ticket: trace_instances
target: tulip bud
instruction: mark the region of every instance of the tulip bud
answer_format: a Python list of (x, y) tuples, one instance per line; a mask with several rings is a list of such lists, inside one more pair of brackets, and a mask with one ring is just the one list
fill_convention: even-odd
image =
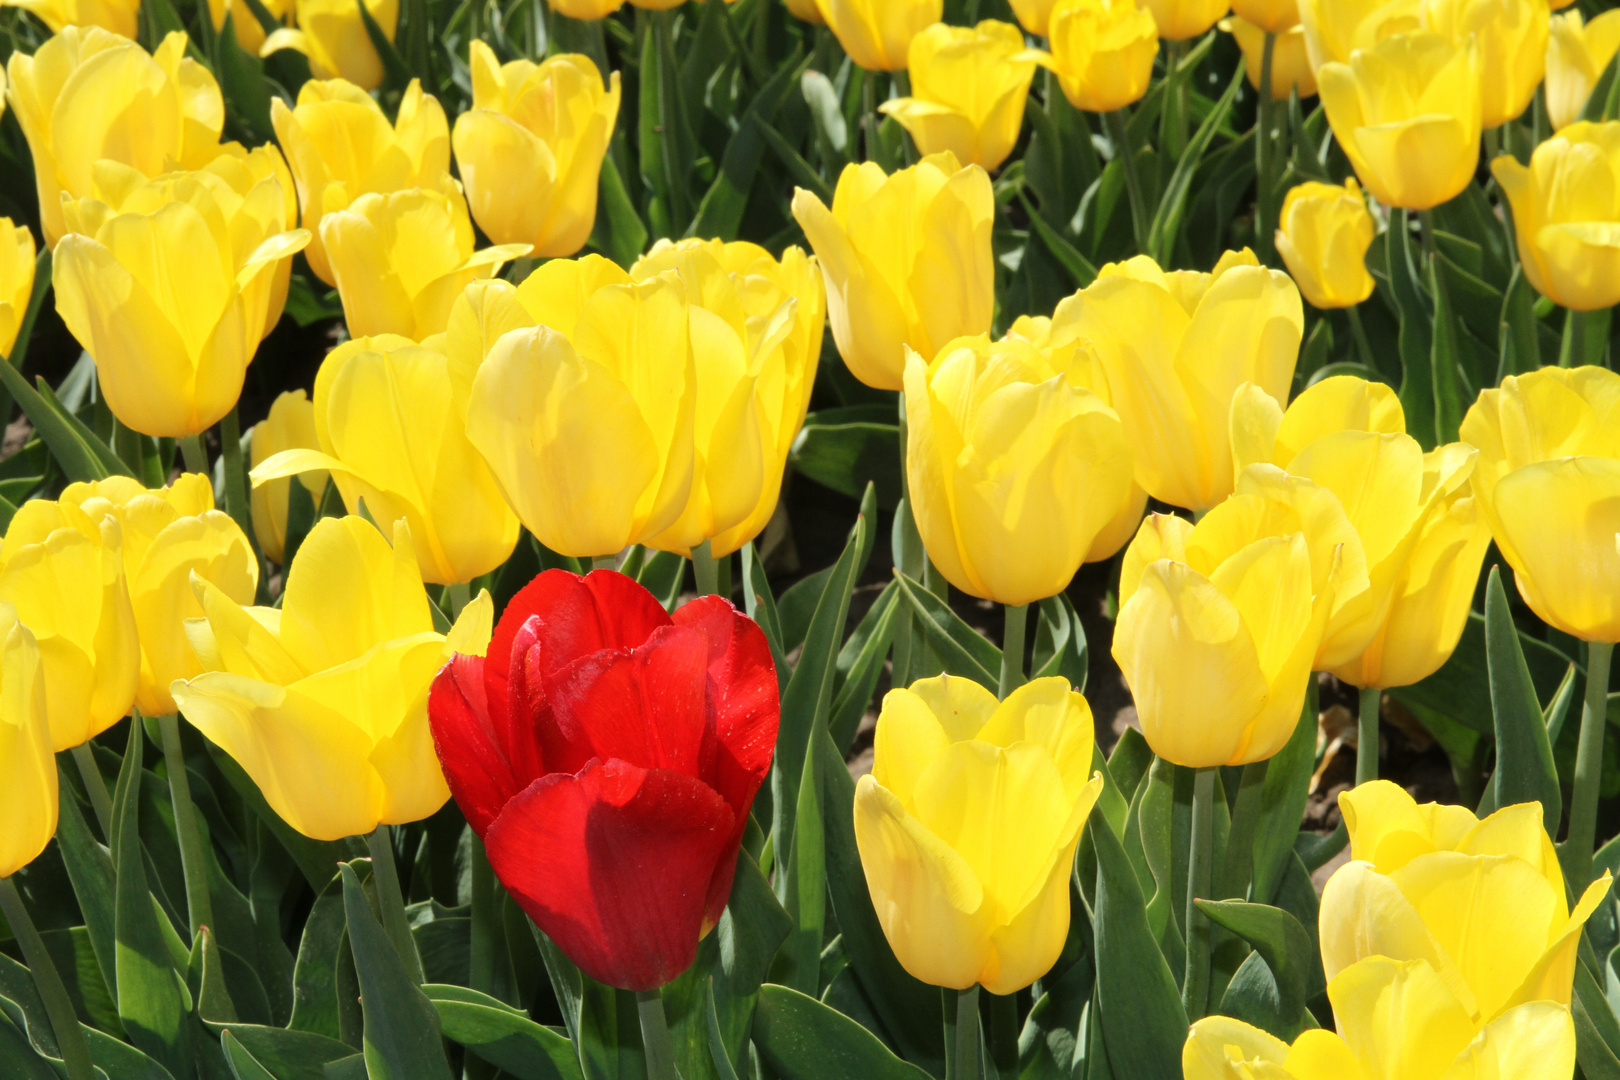
[(428, 188), (449, 193), (455, 186), (449, 175), (450, 155), (449, 129), (438, 99), (423, 93), (418, 80), (412, 80), (401, 99), (396, 120), (392, 127), (371, 94), (341, 79), (306, 81), (299, 91), (296, 107), (289, 110), (279, 97), (271, 99), (271, 118), (279, 143), (287, 154), (303, 209), (302, 224), (312, 235), (305, 254), (315, 275), (331, 286), (336, 284), (319, 232), (323, 215), (346, 208), (362, 194)]
[(905, 68), (909, 43), (916, 35), (943, 18), (943, 0), (881, 0), (880, 4), (866, 0), (815, 0), (822, 18), (855, 64), (870, 71), (893, 71)]
[(69, 26), (42, 45), (33, 57), (15, 51), (8, 62), (9, 97), (33, 158), (45, 246), (52, 249), (68, 229), (63, 220), (63, 197), (77, 199), (92, 195), (96, 161), (109, 158), (151, 178), (176, 169), (198, 169), (221, 152), (219, 140), (225, 117), (222, 95), (208, 70), (185, 56), (187, 40), (183, 33), (170, 33), (151, 55), (132, 41), (96, 27)]
[[(1231, 6), (1232, 14), (1238, 19), (1264, 32), (1268, 32), (1282, 36), (1300, 24), (1299, 0), (1232, 0)], [(1302, 34), (1298, 47), (1303, 55), (1304, 47)], [(1306, 61), (1301, 57), (1300, 64), (1305, 65)]]
[(1578, 10), (1551, 18), (1545, 66), (1545, 93), (1548, 118), (1554, 131), (1558, 132), (1580, 119), (1592, 92), (1602, 74), (1620, 48), (1620, 11), (1606, 12), (1586, 24)]
[(44, 22), (54, 35), (69, 27), (98, 27), (127, 38), (135, 38), (138, 31), (139, 0), (5, 0), (0, 6), (16, 7), (31, 13)]
[[(361, 16), (358, 0), (296, 0), (296, 28), (277, 29), (262, 45), (260, 55), (266, 56), (281, 49), (292, 49), (307, 57), (312, 76), (316, 79), (342, 78), (368, 91), (378, 88), (384, 80), (383, 63)], [(363, 0), (365, 7), (387, 40), (394, 42), (399, 19), (399, 0)]]
[(1461, 437), (1480, 451), (1471, 480), (1476, 500), (1501, 552), (1513, 569), (1520, 593), (1537, 616), (1558, 629), (1586, 641), (1620, 642), (1620, 455), (1614, 432), (1620, 429), (1620, 374), (1591, 366), (1572, 369), (1549, 367), (1521, 376), (1507, 376), (1499, 389), (1484, 390), (1461, 422)]
[(15, 225), (10, 218), (0, 217), (0, 356), (11, 355), (32, 296), (37, 255), (32, 234), (27, 225)]
[(171, 691), (187, 719), (244, 768), (275, 812), (306, 837), (329, 841), (427, 817), (441, 807), (450, 795), (434, 754), (427, 718), (427, 693), (436, 673), (455, 650), (481, 653), (488, 644), (492, 606), (486, 591), (464, 609), (448, 637), (436, 632), (406, 523), (394, 523), (392, 547), (369, 521), (353, 516), (318, 521), (290, 566), (280, 609), (248, 608), (205, 579), (194, 583), (202, 617), (185, 627), (205, 672), (174, 683)]
[(1143, 0), (1143, 4), (1151, 13), (1161, 38), (1171, 41), (1182, 41), (1207, 33), (1230, 9), (1230, 0)]
[(45, 690), (39, 650), (32, 634), (9, 605), (0, 604), (0, 749), (0, 818), (7, 826), (0, 830), (0, 878), (12, 876), (42, 853), (56, 832), (59, 802), (57, 769), (45, 707)]
[[(1317, 82), (1308, 62), (1303, 31), (1297, 25), (1274, 35), (1270, 91), (1273, 101), (1287, 101), (1296, 91), (1302, 99), (1317, 94)], [(1221, 20), (1219, 28), (1232, 34), (1243, 52), (1246, 78), (1251, 86), (1258, 90), (1262, 81), (1266, 30), (1236, 16)]]
[(894, 117), (912, 136), (923, 156), (949, 151), (958, 159), (994, 171), (1011, 154), (1021, 129), (1026, 100), (1035, 65), (1016, 26), (987, 19), (971, 29), (935, 24), (913, 38), (907, 55), (913, 96), (884, 102), (879, 111)]
[(1112, 652), (1134, 696), (1143, 733), (1156, 755), (1189, 768), (1244, 764), (1269, 758), (1285, 745), (1296, 729), (1308, 681), (1338, 596), (1367, 590), (1367, 573), (1359, 538), (1333, 493), (1309, 481), (1288, 476), (1273, 466), (1255, 465), (1243, 471), (1236, 493), (1205, 515), (1196, 526), (1179, 517), (1151, 514), (1124, 555)]
[(620, 103), (619, 72), (613, 72), (605, 91), (600, 73), (589, 57), (578, 54), (557, 54), (538, 64), (520, 59), (501, 66), (488, 45), (475, 39), (470, 46), (473, 107), (456, 120), (454, 144), (473, 219), (497, 243), (530, 244), (538, 257), (570, 257), (586, 244), (595, 222), (600, 170), (614, 129)]
[(1620, 222), (1620, 122), (1595, 123), (1577, 122), (1534, 148), (1528, 168), (1507, 154), (1492, 161), (1492, 171), (1511, 206), (1521, 262), (1526, 279), (1543, 295), (1573, 311), (1595, 311), (1620, 303), (1620, 253), (1606, 239)]
[(1131, 452), (1119, 417), (1103, 400), (1070, 382), (1033, 344), (1014, 338), (995, 343), (985, 336), (949, 343), (931, 364), (911, 352), (906, 371), (907, 471), (913, 516), (931, 561), (953, 585), (972, 595), (1010, 605), (1024, 605), (1063, 592), (1097, 537), (1115, 516), (1131, 490)]
[(1438, 34), (1424, 32), (1392, 36), (1353, 54), (1348, 63), (1326, 63), (1318, 69), (1319, 92), (1332, 130), (1366, 188), (1387, 205), (1418, 210), (1427, 210), (1459, 194), (1473, 179), (1478, 160), (1481, 129), (1481, 80), (1484, 73), (1480, 49), (1472, 37), (1458, 45)]
[(1133, 0), (1058, 0), (1050, 16), (1050, 57), (1038, 61), (1057, 75), (1064, 94), (1076, 108), (1096, 112), (1111, 112), (1138, 101), (1147, 91), (1158, 50), (1158, 30), (1152, 14)]
[(1351, 838), (1353, 860), (1334, 873), (1323, 890), (1320, 913), (1321, 956), (1329, 981), (1372, 955), (1397, 963), (1423, 961), (1433, 965), (1453, 993), (1460, 1015), (1477, 1029), (1531, 1001), (1569, 1005), (1582, 927), (1609, 894), (1610, 874), (1588, 885), (1571, 913), (1558, 858), (1543, 826), (1540, 802), (1507, 806), (1481, 821), (1462, 806), (1418, 805), (1408, 793), (1389, 781), (1375, 781), (1342, 793), (1339, 800)]
[(1080, 833), (1104, 785), (1101, 776), (1092, 776), (1094, 720), (1086, 700), (1061, 677), (1035, 679), (1000, 701), (972, 680), (944, 675), (886, 693), (877, 725), (873, 771), (857, 782), (854, 812), (855, 833), (864, 873), (886, 938), (903, 968), (921, 981), (960, 991), (977, 984), (1000, 996), (1015, 993), (1045, 975), (1060, 956), (1069, 928), (1070, 875)]
[(1194, 510), (1208, 509), (1223, 500), (1234, 488), (1228, 420), (1233, 394), (1246, 382), (1253, 382), (1280, 403), (1288, 397), (1303, 331), (1303, 310), (1297, 289), (1286, 274), (1260, 266), (1251, 251), (1225, 253), (1211, 273), (1162, 270), (1146, 256), (1104, 266), (1093, 284), (1059, 305), (1053, 318), (1054, 332), (1091, 341), (1107, 373), (1113, 401), (1131, 441), (1137, 482), (1155, 499)]
[(245, 534), (230, 516), (214, 508), (212, 485), (204, 474), (183, 474), (169, 487), (149, 491), (129, 477), (113, 477), (99, 482), (69, 484), (60, 501), (76, 507), (93, 521), (116, 519), (121, 529), (124, 572), (140, 642), (141, 659), (136, 704), (144, 715), (155, 716), (176, 711), (169, 684), (203, 671), (187, 639), (185, 620), (204, 615), (191, 587), (193, 576), (206, 581), (232, 599), (245, 604), (256, 595), (259, 563)]
[(342, 301), (351, 338), (390, 334), (420, 341), (445, 329), (451, 307), (466, 286), (476, 279), (494, 276), (506, 262), (529, 252), (529, 244), (497, 245), (474, 252), (475, 237), (462, 194), (452, 185), (447, 191), (422, 188), (362, 195), (346, 208), (325, 214), (319, 230)]
[[(257, 56), (266, 39), (264, 28), (251, 8), (241, 0), (209, 0), (210, 17), (216, 33), (222, 33), (227, 15), (231, 16), (234, 35), (238, 46), (250, 56)], [(294, 14), (294, 0), (269, 0), (263, 7), (278, 23), (287, 24)], [(280, 101), (280, 97), (272, 96), (272, 106)]]
[[(256, 470), (269, 458), (286, 450), (300, 449), (319, 450), (313, 406), (302, 389), (281, 393), (274, 401), (266, 418), (254, 426), (251, 433), (250, 466)], [(289, 512), (290, 480), (283, 477), (256, 484), (252, 491), (250, 504), (252, 525), (260, 549), (271, 562), (283, 563)], [(329, 475), (323, 469), (301, 473), (299, 478), (314, 503), (320, 501)]]
[(1343, 187), (1310, 181), (1292, 187), (1285, 198), (1275, 239), (1276, 248), (1305, 299), (1320, 310), (1353, 306), (1367, 299), (1373, 291), (1375, 282), (1366, 268), (1365, 255), (1375, 236), (1376, 226), (1354, 177), (1347, 179)]
[(949, 340), (988, 332), (993, 314), (995, 269), (991, 241), (996, 202), (987, 172), (972, 164), (962, 168), (949, 152), (926, 157), (918, 164), (887, 177), (876, 163), (846, 166), (840, 177), (831, 211), (811, 192), (796, 188), (791, 209), (815, 251), (825, 277), (828, 308), (834, 338), (849, 370), (863, 383), (879, 389), (901, 389), (906, 348), (931, 357)]
[(548, 0), (552, 10), (569, 18), (592, 21), (599, 20), (611, 15), (622, 7), (625, 0)]
[(805, 22), (820, 25), (825, 23), (816, 0), (784, 0), (786, 8), (795, 17)]

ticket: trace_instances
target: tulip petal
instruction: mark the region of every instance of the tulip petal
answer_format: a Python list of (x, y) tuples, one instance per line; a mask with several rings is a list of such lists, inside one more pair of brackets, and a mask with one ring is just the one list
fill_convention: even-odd
[(1255, 1080), (1283, 1080), (1290, 1074), (1280, 1069), (1289, 1053), (1289, 1046), (1268, 1033), (1237, 1019), (1216, 1015), (1194, 1022), (1182, 1052), (1183, 1080), (1230, 1080), (1234, 1075), (1233, 1064), (1247, 1064)]
[(1503, 1009), (1528, 1002), (1545, 999), (1567, 1004), (1570, 1000), (1578, 948), (1585, 923), (1608, 896), (1611, 884), (1610, 874), (1605, 873), (1604, 877), (1591, 883), (1584, 892), (1576, 908), (1538, 962), (1515, 991), (1507, 999)]
[(485, 694), (485, 658), (457, 654), (436, 675), (431, 688), (428, 708), (434, 745), (452, 795), (481, 840), (508, 801), (522, 789), (492, 723)]
[(1429, 963), (1419, 960), (1402, 961), (1375, 955), (1348, 968), (1330, 981), (1328, 990), (1340, 1034), (1371, 1077), (1440, 1077), (1473, 1038), (1476, 1027), (1467, 1010), (1448, 992), (1447, 984)]
[(1529, 464), (1508, 474), (1496, 485), (1493, 498), (1503, 548), (1513, 563), (1520, 591), (1535, 612), (1552, 625), (1585, 640), (1620, 641), (1620, 550), (1615, 541), (1620, 532), (1620, 459), (1575, 457)]
[(1511, 1009), (1486, 1025), (1444, 1076), (1442, 1080), (1563, 1080), (1573, 1074), (1577, 1051), (1575, 1028), (1569, 1009), (1549, 1001), (1532, 1001)]
[(1066, 797), (1077, 800), (1091, 779), (1095, 738), (1092, 712), (1083, 695), (1072, 689), (1066, 678), (1054, 676), (1032, 680), (1014, 690), (997, 708), (976, 738), (993, 745), (1008, 748), (1025, 741), (1041, 746), (1054, 763), (1063, 779)]

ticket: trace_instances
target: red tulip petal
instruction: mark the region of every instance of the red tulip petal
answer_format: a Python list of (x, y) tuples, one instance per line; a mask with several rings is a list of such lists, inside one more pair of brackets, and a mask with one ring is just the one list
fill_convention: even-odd
[(554, 774), (536, 781), (510, 802), (486, 835), (489, 857), (497, 875), (522, 908), (586, 974), (606, 984), (630, 990), (651, 990), (671, 981), (692, 965), (699, 942), (707, 893), (718, 863), (735, 863), (734, 823), (731, 811), (717, 793), (690, 775), (664, 770), (645, 770), (620, 760), (589, 766), (578, 775)]
[(442, 668), (432, 684), (428, 704), (430, 726), (435, 748), (453, 795), (475, 832), (482, 837), (508, 800), (522, 788), (513, 775), (490, 718), (484, 694), (484, 658), (457, 654)]
[(674, 613), (675, 624), (704, 631), (709, 645), (707, 665), (716, 718), (714, 739), (725, 752), (719, 754), (719, 775), (709, 770), (717, 749), (706, 746), (704, 775), (740, 814), (745, 814), (759, 783), (770, 769), (780, 718), (780, 703), (776, 671), (767, 640), (759, 626), (717, 595), (692, 600)]

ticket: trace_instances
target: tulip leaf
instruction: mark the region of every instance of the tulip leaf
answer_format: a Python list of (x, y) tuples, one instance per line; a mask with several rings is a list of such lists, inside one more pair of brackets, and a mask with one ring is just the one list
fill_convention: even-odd
[(1498, 567), (1492, 566), (1486, 590), (1485, 616), (1489, 681), (1495, 724), (1497, 767), (1494, 778), (1495, 805), (1503, 806), (1539, 800), (1543, 808), (1543, 821), (1550, 835), (1557, 835), (1561, 818), (1562, 800), (1554, 759), (1539, 699), (1526, 662)]
[(114, 474), (131, 475), (127, 466), (87, 427), (62, 406), (43, 379), (38, 380), (39, 390), (33, 386), (8, 362), (0, 361), (0, 380), (36, 429), (65, 475), (72, 481), (95, 481)]
[(384, 70), (382, 89), (402, 92), (411, 80), (412, 74), (406, 62), (372, 14), (365, 0), (355, 0), (360, 18), (368, 38), (377, 54)]
[(1432, 419), (1435, 415), (1432, 345), (1432, 308), (1420, 285), (1423, 278), (1418, 256), (1413, 252), (1408, 210), (1392, 211), (1385, 242), (1387, 272), (1399, 319), (1398, 347), (1403, 367), (1403, 375), (1398, 395), (1407, 419), (1408, 430), (1426, 450), (1438, 445)]
[(255, 814), (292, 858), (312, 888), (318, 892), (326, 887), (336, 873), (339, 862), (365, 856), (365, 846), (356, 838), (329, 842), (313, 840), (297, 832), (272, 810), (257, 785), (234, 759), (210, 741), (204, 739), (214, 767), (224, 776), (231, 788)]
[(851, 1019), (811, 997), (787, 987), (768, 984), (761, 988), (753, 1025), (753, 1039), (764, 1065), (782, 1080), (926, 1080), (929, 1073), (893, 1055), (876, 1036)]
[(293, 975), (293, 1010), (289, 1027), (341, 1040), (342, 1032), (337, 996), (340, 950), (347, 951), (341, 875), (334, 874), (332, 880), (318, 895), (305, 921)]
[(1226, 119), (1245, 80), (1245, 73), (1240, 65), (1222, 96), (1205, 118), (1196, 133), (1188, 143), (1161, 195), (1149, 231), (1149, 254), (1155, 256), (1161, 264), (1168, 265), (1180, 230), (1191, 186), (1208, 146)]
[(1001, 661), (1001, 651), (961, 619), (946, 603), (897, 568), (894, 574), (901, 596), (910, 606), (929, 643), (938, 653), (947, 673), (971, 679), (984, 686), (993, 693), (997, 691)]
[(726, 1047), (716, 1007), (712, 975), (704, 986), (704, 992), (709, 1038), (709, 1050), (712, 1063), (720, 1080), (739, 1080), (730, 1052)]
[(313, 1033), (249, 1024), (232, 1024), (225, 1032), (265, 1070), (277, 1080), (327, 1080), (327, 1064), (358, 1055), (352, 1046)]
[(793, 182), (811, 192), (825, 204), (831, 204), (834, 196), (830, 186), (781, 133), (771, 126), (761, 128), (761, 133), (789, 174)]
[(577, 1057), (569, 1040), (564, 1036), (529, 1019), (527, 1015), (496, 999), (464, 987), (430, 984), (422, 988), (437, 1012), (444, 1036), (460, 1044), (517, 1080), (577, 1080), (581, 1075)]
[[(1075, 288), (1084, 288), (1094, 281), (1098, 271), (1073, 244), (1050, 225), (1023, 192), (1019, 190), (1018, 198), (1030, 220), (1031, 229), (1068, 274)], [(1039, 114), (1041, 110), (1033, 109), (1031, 115)]]
[(235, 1080), (277, 1080), (236, 1038), (229, 1029), (222, 1033), (221, 1044), (228, 1065)]
[(1279, 908), (1262, 904), (1237, 901), (1210, 901), (1199, 899), (1194, 902), (1211, 921), (1244, 939), (1254, 948), (1271, 970), (1276, 982), (1281, 1021), (1290, 1024), (1298, 1020), (1304, 1010), (1307, 979), (1313, 948), (1309, 935), (1293, 916)]
[(1427, 279), (1435, 307), (1431, 348), (1431, 366), (1435, 437), (1438, 444), (1456, 441), (1463, 413), (1458, 378), (1461, 346), (1457, 321), (1451, 300), (1451, 291), (1446, 274), (1439, 269), (1442, 256), (1435, 254), (1428, 259)]
[(1306, 1027), (1313, 1026), (1308, 1011), (1302, 1010), (1290, 1016), (1285, 1012), (1274, 974), (1258, 951), (1251, 951), (1229, 981), (1220, 1001), (1219, 1014), (1241, 1020), (1261, 1029), (1286, 1042), (1291, 1042)]
[(1128, 803), (1133, 800), (1138, 787), (1147, 774), (1155, 757), (1145, 738), (1137, 728), (1127, 727), (1114, 746), (1107, 759), (1110, 778), (1115, 782), (1122, 797)]
[(894, 409), (886, 404), (843, 405), (808, 413), (791, 447), (789, 461), (797, 472), (822, 485), (854, 498), (860, 497), (869, 482), (877, 485), (878, 506), (887, 510), (898, 506), (902, 492), (900, 431)]
[(842, 752), (847, 753), (855, 737), (861, 719), (870, 703), (905, 606), (897, 598), (898, 585), (891, 580), (845, 643), (839, 657), (838, 665), (842, 678), (829, 720), (829, 726), (835, 743)]
[(1318, 727), (1318, 688), (1313, 678), (1308, 684), (1305, 702), (1294, 733), (1281, 751), (1270, 760), (1262, 792), (1259, 819), (1255, 828), (1253, 848), (1253, 874), (1250, 885), (1249, 897), (1261, 904), (1272, 902), (1288, 861), (1292, 859), (1295, 841), (1309, 796), (1310, 781), (1314, 770)]
[(586, 975), (531, 921), (534, 939), (542, 954), (571, 1041), (575, 1048), (585, 1080), (612, 1080), (626, 1074), (626, 1067), (633, 1071), (642, 1054), (637, 1007), (632, 994), (603, 985)]
[(1062, 675), (1077, 692), (1084, 692), (1088, 675), (1088, 647), (1084, 628), (1071, 600), (1064, 593), (1040, 601), (1033, 656), (1034, 661), (1031, 679)]
[[(1491, 700), (1486, 628), (1483, 616), (1472, 611), (1453, 655), (1432, 675), (1414, 685), (1393, 689), (1390, 693), (1404, 704), (1429, 708), (1479, 733), (1489, 735), (1494, 733), (1494, 712)], [(1539, 700), (1551, 700), (1573, 659), (1546, 642), (1520, 632), (1519, 646), (1530, 672)]]
[(1601, 988), (1583, 962), (1577, 963), (1571, 1005), (1576, 1031), (1577, 1058), (1581, 1071), (1588, 1080), (1620, 1080), (1620, 1026)]
[[(770, 125), (809, 61), (809, 57), (801, 58), (797, 46), (794, 53), (782, 61), (776, 73), (756, 92), (737, 129), (727, 144), (715, 179), (704, 196), (686, 233), (687, 237), (718, 238), (728, 242), (735, 240), (767, 145), (762, 130)], [(728, 18), (723, 12), (718, 12), (720, 18)]]
[(86, 930), (106, 987), (112, 991), (116, 986), (115, 948), (116, 938), (116, 879), (108, 850), (95, 840), (85, 819), (76, 794), (63, 769), (64, 779), (60, 785), (59, 820), (56, 839), (80, 909), (85, 919)]
[(648, 233), (626, 188), (613, 156), (609, 154), (603, 158), (600, 182), (600, 212), (589, 243), (624, 267), (633, 263), (646, 247)]
[(9, 1018), (8, 999), (0, 998), (0, 1069), (9, 1080), (59, 1080), (58, 1076), (45, 1057), (34, 1049), (21, 1031)]
[(792, 920), (792, 926), (771, 968), (771, 981), (811, 994), (816, 993), (820, 985), (820, 954), (822, 948), (826, 901), (826, 855), (823, 818), (819, 804), (820, 792), (816, 777), (817, 753), (806, 753), (799, 789), (792, 846), (779, 862), (782, 872), (777, 875), (774, 883), (783, 906)]
[(791, 675), (791, 669), (786, 660), (778, 609), (755, 544), (751, 541), (741, 549), (741, 581), (747, 615), (759, 625), (771, 648), (779, 686), (785, 686)]

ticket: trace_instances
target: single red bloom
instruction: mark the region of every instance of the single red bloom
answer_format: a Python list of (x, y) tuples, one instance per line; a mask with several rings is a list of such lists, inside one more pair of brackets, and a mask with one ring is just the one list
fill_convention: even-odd
[(588, 975), (608, 985), (633, 990), (655, 990), (690, 967), (700, 940), (717, 922), (727, 901), (751, 803), (771, 764), (780, 713), (776, 674), (767, 641), (758, 626), (717, 595), (697, 599), (669, 615), (645, 588), (615, 571), (594, 571), (585, 577), (549, 569), (514, 596), (495, 628), (486, 658), (457, 654), (436, 677), (428, 702), (433, 738), (452, 794), (485, 846), (495, 874), (527, 914)]

